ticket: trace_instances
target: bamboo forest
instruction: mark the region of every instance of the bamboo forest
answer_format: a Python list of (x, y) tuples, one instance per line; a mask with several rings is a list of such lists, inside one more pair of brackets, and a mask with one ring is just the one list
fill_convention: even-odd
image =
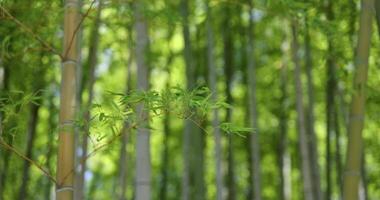
[(268, 200), (380, 200), (380, 134), (380, 30), (380, 0), (100, 0), (0, 0), (0, 200)]

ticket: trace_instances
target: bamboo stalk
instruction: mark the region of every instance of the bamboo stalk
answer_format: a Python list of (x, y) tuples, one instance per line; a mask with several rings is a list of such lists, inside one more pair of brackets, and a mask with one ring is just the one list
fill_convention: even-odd
[[(148, 26), (144, 11), (145, 1), (136, 1), (134, 5), (135, 28), (136, 34), (136, 47), (135, 51), (137, 66), (137, 89), (143, 91), (149, 90), (149, 68), (148, 59), (149, 43)], [(151, 175), (150, 140), (150, 131), (146, 128), (140, 127), (137, 129), (136, 164), (136, 200), (144, 200), (151, 199)], [(145, 105), (141, 102), (137, 107), (137, 114), (143, 118), (141, 119), (149, 119), (149, 112), (144, 109)]]
[(75, 112), (76, 97), (76, 69), (79, 65), (78, 60), (78, 55), (76, 46), (77, 39), (76, 35), (78, 23), (79, 5), (78, 0), (66, 0), (65, 3), (64, 26), (64, 38), (62, 66), (61, 83), (61, 90), (59, 120), (59, 135), (57, 173), (56, 200), (72, 200), (73, 198), (74, 186), (73, 188), (74, 175), (72, 171), (74, 168), (74, 124), (73, 124)]
[(372, 17), (374, 5), (374, 0), (362, 0), (361, 4), (360, 23), (358, 38), (358, 43), (356, 51), (355, 66), (355, 70), (353, 91), (350, 109), (350, 115), (348, 127), (348, 140), (346, 165), (344, 174), (343, 191), (343, 199), (348, 200), (358, 200), (359, 184), (361, 173), (361, 164), (363, 143), (362, 132), (364, 124), (364, 113), (366, 93), (366, 85), (368, 73), (368, 62), (372, 29)]
[[(209, 84), (212, 94), (211, 98), (213, 103), (217, 102), (218, 97), (217, 84), (217, 75), (215, 67), (214, 45), (214, 34), (212, 26), (213, 21), (212, 14), (212, 9), (209, 4), (211, 3), (208, 0), (206, 9), (207, 15), (206, 27), (207, 29), (207, 61), (209, 73), (208, 80)], [(219, 109), (214, 107), (213, 112), (212, 120), (212, 124), (214, 131), (214, 139), (215, 145), (214, 150), (215, 155), (216, 187), (216, 200), (223, 200), (223, 184), (222, 161), (222, 153), (221, 136), (221, 132), (218, 126), (220, 122), (219, 115)]]
[(255, 32), (253, 20), (254, 20), (254, 9), (253, 4), (255, 3), (251, 0), (248, 2), (249, 8), (250, 18), (248, 28), (248, 46), (247, 50), (248, 68), (247, 66), (248, 89), (249, 101), (248, 99), (249, 112), (250, 126), (256, 130), (251, 133), (250, 140), (250, 146), (252, 159), (251, 166), (252, 174), (253, 194), (253, 199), (257, 200), (261, 200), (261, 178), (260, 155), (260, 144), (258, 124), (257, 100), (256, 96), (257, 92), (256, 87), (257, 72), (256, 74), (255, 48), (254, 42), (255, 36)]
[(295, 67), (295, 80), (296, 100), (297, 120), (299, 140), (299, 144), (300, 148), (299, 147), (301, 158), (301, 168), (303, 184), (304, 196), (304, 200), (314, 200), (313, 191), (312, 176), (311, 167), (310, 154), (308, 146), (308, 135), (306, 131), (305, 122), (305, 114), (303, 102), (303, 93), (301, 77), (301, 68), (299, 54), (299, 45), (297, 37), (298, 33), (297, 29), (297, 25), (294, 20), (292, 23), (292, 39), (293, 37), (292, 46), (292, 54), (293, 60)]

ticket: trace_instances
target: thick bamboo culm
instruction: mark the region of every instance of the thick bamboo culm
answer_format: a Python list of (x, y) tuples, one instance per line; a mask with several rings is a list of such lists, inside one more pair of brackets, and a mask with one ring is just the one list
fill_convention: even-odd
[(78, 22), (79, 4), (78, 0), (65, 0), (64, 29), (64, 39), (62, 60), (62, 64), (60, 98), (59, 127), (59, 135), (57, 173), (56, 200), (72, 200), (74, 190), (73, 186), (74, 168), (74, 129), (73, 124), (75, 112), (76, 76), (76, 67), (78, 67), (77, 39), (76, 35), (78, 28)]
[(343, 199), (346, 200), (355, 200), (359, 199), (359, 183), (361, 176), (361, 164), (363, 143), (362, 134), (364, 123), (365, 93), (368, 71), (368, 63), (371, 35), (372, 17), (374, 5), (374, 0), (362, 0), (360, 19), (360, 24), (358, 36), (358, 40), (356, 52), (355, 65), (354, 85), (353, 89), (349, 123), (348, 126), (348, 140), (347, 153), (346, 166), (344, 174)]

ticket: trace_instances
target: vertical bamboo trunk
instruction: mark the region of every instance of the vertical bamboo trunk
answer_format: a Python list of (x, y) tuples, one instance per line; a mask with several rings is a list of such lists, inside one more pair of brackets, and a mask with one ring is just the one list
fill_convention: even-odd
[[(6, 72), (4, 67), (3, 64), (1, 56), (0, 58), (0, 89), (1, 93), (0, 98), (2, 98), (4, 93), (5, 93), (5, 89), (4, 85), (6, 73), (5, 75), (5, 71)], [(3, 135), (3, 113), (4, 112), (0, 111), (0, 137), (4, 136)], [(0, 200), (4, 199), (2, 198), (3, 190), (3, 186), (2, 173), (0, 175)], [(2, 157), (4, 154), (4, 150), (0, 149), (0, 156)], [(0, 170), (2, 171), (3, 169), (3, 164), (4, 163), (0, 162)]]
[[(6, 188), (6, 184), (8, 179), (9, 167), (11, 157), (11, 153), (8, 151), (3, 151), (3, 165), (2, 172), (0, 177), (1, 183), (0, 182), (1, 188), (0, 195), (0, 199), (5, 199), (4, 197), (4, 193)], [(13, 142), (9, 140), (9, 138), (6, 138), (10, 145)], [(6, 128), (5, 130), (7, 130)]]
[(374, 5), (374, 0), (362, 0), (361, 2), (360, 23), (356, 53), (354, 81), (352, 97), (350, 109), (350, 115), (348, 127), (348, 140), (346, 165), (344, 175), (343, 198), (346, 200), (357, 200), (358, 198), (359, 181), (361, 176), (361, 161), (363, 144), (362, 133), (364, 122), (365, 95), (368, 72), (368, 63), (371, 35), (372, 17)]
[[(188, 186), (183, 186), (188, 195), (184, 198), (193, 199), (205, 199), (204, 174), (204, 169), (203, 164), (204, 156), (203, 152), (204, 148), (203, 141), (203, 135), (198, 126), (193, 122), (197, 116), (190, 116), (191, 119), (185, 119), (184, 142), (184, 154), (187, 150), (188, 155), (184, 156), (186, 166), (184, 167), (187, 171), (186, 176), (182, 177), (187, 179)], [(189, 15), (190, 11), (189, 6), (189, 0), (181, 0), (181, 12), (183, 20), (184, 55), (186, 71), (186, 85), (188, 92), (196, 88), (196, 78), (202, 71), (203, 62), (202, 64), (199, 59), (194, 59), (198, 57), (193, 55), (193, 53), (199, 53), (197, 46), (200, 43), (194, 42), (196, 51), (193, 51), (190, 34), (189, 23)], [(200, 33), (198, 28), (196, 35), (199, 39)]]
[[(56, 115), (58, 109), (54, 104), (54, 95), (50, 93), (48, 107), (49, 112), (48, 129), (49, 130), (47, 147), (48, 151), (46, 155), (46, 166), (49, 171), (52, 171), (52, 164), (53, 150), (54, 135), (50, 133), (54, 133), (57, 126), (57, 122)], [(44, 192), (44, 199), (46, 200), (50, 200), (51, 198), (51, 188), (52, 184), (50, 179), (45, 178), (46, 183), (45, 181)]]
[(126, 200), (127, 182), (127, 150), (126, 148), (129, 141), (129, 130), (127, 130), (128, 125), (125, 125), (123, 128), (122, 132), (121, 141), (120, 153), (119, 168), (119, 175), (118, 180), (119, 186), (117, 187), (120, 187), (117, 195), (119, 200)]
[(380, 1), (375, 1), (375, 6), (376, 20), (377, 28), (379, 36), (380, 36)]
[(292, 39), (293, 37), (292, 48), (293, 60), (295, 67), (295, 78), (296, 100), (297, 120), (299, 140), (299, 145), (300, 145), (299, 149), (301, 156), (301, 167), (303, 184), (304, 196), (304, 200), (314, 200), (312, 184), (312, 178), (310, 157), (309, 156), (310, 154), (308, 146), (308, 136), (306, 131), (305, 122), (305, 117), (303, 101), (303, 92), (301, 78), (301, 68), (299, 54), (299, 46), (297, 37), (298, 35), (296, 22), (292, 21)]
[[(82, 144), (83, 144), (81, 134), (83, 131), (79, 127), (75, 127), (74, 132), (75, 159), (74, 162), (75, 169), (74, 182), (74, 188), (77, 188), (74, 192), (74, 200), (78, 200), (81, 189), (81, 170), (82, 166), (81, 161), (82, 155), (79, 153), (83, 153)], [(81, 114), (82, 104), (82, 96), (84, 89), (84, 83), (86, 79), (87, 74), (83, 72), (85, 70), (81, 67), (77, 67), (76, 72), (76, 108), (76, 115)], [(82, 26), (78, 29), (76, 46), (78, 55), (77, 61), (82, 67), (82, 53), (81, 48), (83, 37), (83, 28)], [(78, 0), (79, 8), (79, 12), (82, 12), (83, 0)]]
[(348, 29), (347, 34), (349, 38), (350, 44), (354, 49), (356, 44), (354, 44), (355, 39), (356, 25), (358, 12), (357, 5), (357, 1), (353, 0), (349, 0), (349, 8), (348, 10), (349, 16), (347, 21), (348, 25)]
[[(328, 41), (327, 69), (326, 74), (327, 78), (326, 93), (326, 118), (327, 122), (326, 129), (327, 127), (326, 144), (326, 198), (330, 200), (332, 193), (332, 162), (332, 149), (331, 151), (332, 143), (331, 145), (332, 139), (332, 135), (336, 133), (335, 110), (335, 100), (336, 84), (335, 71), (334, 48), (333, 39), (329, 34), (327, 35)], [(329, 0), (327, 4), (326, 11), (326, 15), (328, 22), (332, 23), (334, 19), (333, 6), (333, 1)]]
[[(3, 66), (2, 58), (0, 56), (0, 90), (3, 95), (4, 93), (4, 84), (5, 74), (5, 70)], [(2, 118), (3, 114), (0, 110), (0, 138), (2, 135), (3, 127)], [(3, 96), (1, 95), (0, 95), (1, 98)], [(0, 183), (0, 187), (1, 189), (1, 185)], [(1, 184), (1, 179), (0, 182)], [(1, 200), (1, 195), (0, 198)]]
[[(184, 43), (184, 57), (186, 69), (186, 84), (188, 90), (194, 89), (195, 85), (195, 70), (192, 61), (192, 51), (191, 46), (189, 26), (188, 13), (189, 13), (188, 6), (188, 0), (181, 0), (181, 11), (183, 23), (182, 21), (182, 27)], [(191, 135), (195, 128), (189, 120), (185, 120), (183, 139), (183, 166), (182, 189), (182, 200), (191, 200), (191, 193), (192, 195), (190, 178), (191, 174), (191, 163), (192, 158), (191, 151)]]
[[(171, 137), (170, 120), (170, 114), (171, 113), (167, 112), (164, 117), (163, 122), (164, 131), (163, 146), (161, 164), (161, 176), (162, 176), (159, 193), (159, 199), (160, 199), (164, 200), (168, 198), (167, 193), (168, 186), (169, 182), (169, 161), (170, 155), (169, 138)], [(174, 58), (174, 54), (173, 54), (172, 50), (169, 50), (169, 55), (166, 61), (165, 67), (168, 74), (168, 77), (166, 81), (166, 90), (170, 90), (170, 68)], [(173, 36), (173, 32), (172, 30), (168, 30), (167, 40), (168, 46), (170, 46), (170, 42)]]
[[(33, 151), (34, 141), (36, 133), (36, 129), (38, 121), (38, 112), (40, 107), (39, 103), (38, 105), (34, 104), (30, 104), (30, 115), (27, 133), (27, 140), (26, 153), (26, 157), (33, 159)], [(29, 167), (30, 169), (30, 162), (28, 161), (24, 161), (24, 163), (22, 175), (22, 183), (20, 189), (18, 198), (19, 200), (28, 199), (28, 192), (27, 188), (29, 180), (30, 172)]]
[[(168, 112), (163, 119), (164, 132), (163, 145), (163, 149), (161, 163), (161, 176), (162, 176), (159, 195), (159, 199), (166, 200), (167, 198), (168, 179), (169, 163), (169, 138), (171, 134), (170, 125), (170, 115)], [(169, 87), (169, 83), (167, 83), (167, 88)]]
[[(148, 90), (149, 86), (149, 69), (148, 62), (149, 44), (148, 27), (145, 15), (143, 12), (144, 8), (145, 1), (136, 1), (134, 9), (135, 19), (136, 43), (137, 41), (135, 52), (137, 64), (137, 89), (143, 91)], [(137, 152), (136, 173), (136, 200), (147, 200), (151, 198), (151, 173), (150, 150), (150, 132), (148, 128), (142, 127), (137, 128), (137, 147), (136, 154)], [(142, 120), (149, 122), (149, 114), (144, 108), (144, 104), (137, 105), (137, 115), (142, 117), (141, 121)]]
[[(207, 186), (205, 182), (205, 170), (206, 158), (205, 153), (207, 150), (206, 137), (206, 133), (202, 129), (202, 127), (206, 127), (208, 124), (207, 120), (202, 118), (202, 116), (198, 116), (198, 126), (193, 123), (196, 129), (196, 137), (194, 137), (195, 141), (194, 150), (194, 157), (196, 158), (195, 163), (193, 170), (195, 173), (194, 175), (196, 179), (195, 183), (197, 196), (194, 196), (198, 199), (206, 199), (207, 193)], [(197, 50), (198, 56), (196, 57), (201, 59), (196, 59), (198, 68), (198, 72), (196, 74), (196, 80), (199, 80), (199, 85), (202, 84), (207, 85), (207, 81), (208, 77), (207, 72), (208, 67), (207, 62), (207, 44), (200, 42), (205, 38), (206, 30), (202, 30), (203, 25), (197, 28), (197, 35), (196, 39), (197, 43)]]
[[(205, 199), (206, 195), (206, 192), (204, 179), (205, 175), (204, 160), (204, 150), (206, 149), (205, 138), (205, 134), (201, 131), (201, 127), (205, 127), (205, 120), (201, 120), (201, 116), (195, 115), (191, 117), (193, 121), (198, 123), (191, 122), (193, 127), (193, 131), (191, 134), (191, 152), (190, 175), (190, 184), (193, 189), (192, 190), (191, 199)], [(201, 83), (207, 79), (205, 76), (205, 70), (207, 69), (207, 65), (205, 47), (204, 43), (200, 43), (204, 37), (203, 33), (201, 32), (202, 26), (200, 27), (196, 27), (194, 46), (194, 56), (192, 57), (194, 61), (194, 66), (196, 66), (194, 77), (195, 81), (194, 85), (195, 84)], [(202, 82), (199, 80), (203, 80)]]
[(259, 129), (257, 125), (258, 114), (257, 113), (256, 87), (256, 72), (254, 48), (254, 26), (253, 22), (254, 18), (253, 7), (253, 1), (251, 0), (249, 2), (249, 15), (250, 17), (248, 31), (248, 46), (247, 50), (248, 66), (247, 76), (248, 80), (248, 92), (249, 98), (248, 102), (250, 119), (250, 127), (253, 127), (256, 131), (251, 133), (250, 141), (252, 160), (252, 168), (251, 166), (252, 171), (253, 195), (253, 199), (257, 200), (261, 200), (261, 179), (260, 156)]
[(317, 150), (318, 144), (314, 124), (315, 119), (314, 114), (314, 87), (313, 74), (312, 70), (313, 66), (311, 51), (311, 45), (308, 20), (307, 14), (305, 13), (305, 54), (306, 65), (307, 87), (307, 95), (308, 99), (307, 116), (307, 132), (309, 139), (309, 144), (310, 158), (312, 170), (313, 188), (313, 195), (316, 200), (322, 200), (322, 193), (320, 185), (320, 177), (318, 159), (318, 148)]
[(336, 182), (338, 186), (338, 193), (340, 200), (342, 197), (342, 175), (341, 177), (342, 171), (341, 147), (340, 143), (341, 137), (340, 131), (341, 132), (340, 128), (338, 112), (338, 104), (336, 99), (335, 104), (334, 118), (335, 126), (334, 124), (335, 128), (335, 155), (336, 173)]
[[(11, 153), (9, 151), (2, 149), (0, 149), (1, 157), (2, 161), (0, 167), (1, 167), (0, 182), (0, 200), (4, 199), (5, 184), (6, 182), (8, 171), (10, 157)], [(4, 65), (4, 73), (2, 85), (2, 92), (3, 90), (5, 95), (8, 90), (9, 86), (10, 69)], [(7, 130), (3, 123), (3, 121), (0, 121), (1, 123), (0, 136), (7, 142), (11, 142), (7, 136), (3, 134), (3, 130)], [(7, 113), (2, 113), (0, 112), (3, 118), (6, 118), (3, 116)], [(0, 97), (4, 97), (2, 96), (0, 96)]]
[(162, 179), (160, 184), (160, 191), (159, 195), (160, 199), (164, 200), (167, 199), (167, 190), (168, 180), (169, 154), (169, 146), (170, 126), (170, 115), (168, 114), (166, 114), (164, 118), (164, 123), (163, 121), (164, 127), (164, 135), (163, 144), (164, 148), (162, 154), (162, 159), (161, 166), (162, 164), (161, 173)]
[[(224, 72), (226, 79), (225, 81), (226, 85), (225, 93), (226, 97), (226, 102), (231, 105), (233, 100), (231, 92), (231, 88), (233, 69), (233, 45), (232, 41), (233, 41), (231, 29), (231, 6), (227, 5), (225, 8), (225, 18), (223, 24), (223, 45), (224, 68)], [(227, 164), (228, 167), (227, 172), (227, 182), (228, 194), (227, 199), (231, 200), (235, 199), (236, 195), (235, 180), (234, 161), (233, 146), (233, 138), (231, 134), (228, 135)], [(232, 110), (227, 108), (226, 112), (226, 116), (225, 121), (230, 123), (232, 115)]]
[[(281, 106), (279, 114), (279, 119), (280, 133), (278, 149), (278, 154), (280, 181), (280, 200), (291, 200), (291, 161), (288, 148), (286, 147), (289, 145), (288, 138), (288, 113), (287, 115), (288, 107), (287, 103), (288, 95), (288, 91), (287, 87), (288, 83), (288, 72), (287, 65), (286, 56), (283, 56), (283, 62), (281, 67), (280, 78), (280, 83), (281, 95), (280, 104)], [(286, 55), (285, 49), (283, 49), (283, 54)]]
[(361, 174), (362, 174), (359, 187), (360, 198), (358, 199), (364, 200), (368, 200), (368, 190), (367, 175), (365, 161), (366, 161), (365, 157), (365, 153), (366, 152), (362, 151), (361, 169)]
[[(128, 164), (127, 159), (128, 154), (127, 151), (127, 146), (129, 142), (130, 134), (130, 130), (128, 130), (129, 124), (128, 122), (125, 122), (124, 126), (122, 130), (121, 145), (120, 149), (119, 172), (118, 184), (120, 187), (117, 195), (119, 200), (126, 200), (127, 198), (126, 196), (128, 179), (127, 174), (127, 166)], [(132, 42), (133, 40), (132, 35), (132, 31), (129, 31), (128, 33), (129, 37), (129, 41), (128, 39), (130, 49), (130, 53), (128, 61), (126, 68), (127, 68), (127, 75), (126, 90), (126, 94), (128, 94), (132, 89), (132, 73), (133, 51), (133, 47)]]
[[(208, 73), (208, 80), (210, 89), (212, 93), (211, 101), (215, 103), (218, 98), (217, 91), (218, 93), (217, 86), (217, 77), (214, 60), (214, 34), (212, 26), (212, 11), (209, 5), (209, 0), (206, 6), (207, 6), (206, 10), (207, 14), (206, 24), (207, 34), (207, 51)], [(221, 155), (222, 151), (221, 142), (221, 135), (219, 127), (218, 129), (219, 123), (219, 110), (215, 107), (212, 112), (212, 124), (214, 131), (214, 145), (215, 161), (215, 166), (216, 198), (218, 200), (222, 200), (223, 196), (223, 183), (222, 164), (222, 160)]]
[[(97, 57), (98, 52), (99, 36), (99, 28), (101, 21), (102, 2), (99, 2), (96, 15), (95, 22), (94, 26), (93, 26), (90, 38), (90, 43), (88, 57), (88, 61), (87, 66), (89, 70), (84, 73), (88, 73), (88, 78), (87, 82), (84, 82), (83, 85), (86, 86), (89, 96), (85, 106), (84, 115), (84, 120), (89, 123), (91, 115), (90, 110), (94, 94), (93, 88), (95, 83), (95, 71), (98, 60)], [(86, 165), (87, 148), (88, 144), (89, 127), (87, 125), (83, 131), (81, 135), (81, 149), (82, 151), (81, 158), (79, 161), (81, 167), (78, 173), (78, 177), (76, 185), (77, 187), (75, 193), (75, 199), (78, 200), (84, 199), (85, 195), (85, 175), (87, 166)]]
[(76, 68), (79, 67), (77, 50), (76, 46), (77, 39), (76, 32), (78, 24), (78, 19), (79, 9), (78, 0), (66, 0), (65, 3), (64, 26), (64, 37), (63, 54), (62, 65), (61, 90), (59, 120), (59, 134), (57, 174), (56, 199), (59, 200), (72, 200), (74, 188), (73, 189), (74, 166), (74, 124), (73, 122), (75, 113), (76, 93)]

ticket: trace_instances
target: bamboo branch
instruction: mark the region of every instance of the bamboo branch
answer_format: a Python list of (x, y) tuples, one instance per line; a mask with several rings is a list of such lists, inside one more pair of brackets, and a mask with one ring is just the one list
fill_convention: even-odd
[(45, 41), (35, 33), (27, 26), (20, 21), (15, 17), (5, 8), (1, 5), (0, 4), (0, 9), (5, 15), (9, 17), (11, 21), (12, 21), (16, 24), (22, 29), (24, 30), (29, 34), (36, 40), (40, 43), (51, 52), (56, 55), (58, 55), (62, 60), (62, 56), (52, 45)]
[[(80, 162), (62, 179), (64, 180), (72, 174), (74, 173), (76, 168), (81, 165), (85, 162), (91, 157), (93, 156), (98, 152), (104, 148), (107, 147), (113, 143), (117, 139), (125, 133), (118, 132), (120, 133), (116, 135), (104, 143), (99, 145), (92, 150), (89, 154), (80, 160)], [(130, 126), (125, 130), (130, 130), (130, 129), (138, 127), (137, 126), (137, 124), (134, 124)]]
[(46, 169), (45, 170), (43, 166), (39, 164), (35, 161), (27, 157), (21, 153), (12, 146), (7, 143), (2, 139), (0, 139), (0, 145), (1, 145), (8, 150), (14, 153), (19, 157), (27, 161), (32, 164), (32, 165), (36, 167), (46, 176), (52, 181), (55, 183), (56, 183), (56, 180)]
[[(76, 36), (79, 31), (81, 26), (83, 23), (85, 19), (86, 18), (87, 18), (90, 12), (91, 11), (96, 0), (92, 0), (92, 1), (89, 7), (86, 12), (81, 18), (81, 19), (76, 28), (71, 38), (70, 39), (69, 45), (68, 47), (61, 58), (64, 59), (68, 56), (67, 55), (71, 48), (73, 43), (74, 43), (75, 36)], [(102, 0), (98, 0), (100, 1)]]

